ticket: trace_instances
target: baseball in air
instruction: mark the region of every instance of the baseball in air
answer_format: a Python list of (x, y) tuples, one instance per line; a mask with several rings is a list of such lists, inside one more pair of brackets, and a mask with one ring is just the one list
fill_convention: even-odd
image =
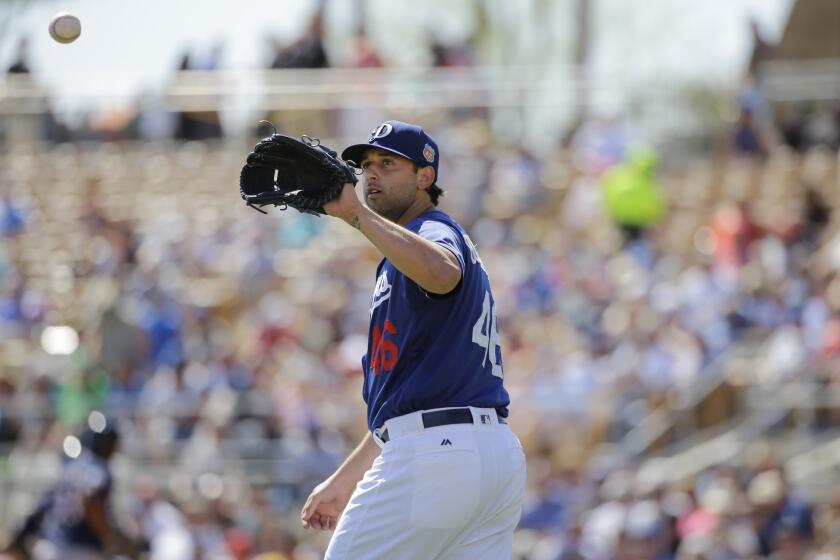
[(74, 41), (80, 36), (81, 30), (81, 24), (79, 18), (73, 15), (66, 13), (59, 13), (51, 21), (49, 27), (49, 32), (52, 38), (57, 42), (66, 44)]

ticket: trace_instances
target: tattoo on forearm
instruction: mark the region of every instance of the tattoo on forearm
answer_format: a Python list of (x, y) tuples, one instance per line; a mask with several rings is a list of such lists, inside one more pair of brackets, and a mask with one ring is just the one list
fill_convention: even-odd
[(358, 217), (354, 216), (349, 224), (360, 231), (360, 221)]

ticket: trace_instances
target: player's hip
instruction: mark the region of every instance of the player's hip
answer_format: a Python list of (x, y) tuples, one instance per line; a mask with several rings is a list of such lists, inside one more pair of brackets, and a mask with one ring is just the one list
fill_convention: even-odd
[(504, 420), (491, 408), (463, 407), (416, 412), (389, 420), (374, 434), (383, 449), (382, 466), (388, 469), (392, 477), (402, 476), (412, 481), (416, 493), (421, 495), (425, 492), (424, 485), (429, 484), (427, 490), (435, 492), (434, 485), (444, 483), (454, 488), (458, 493), (492, 495), (524, 486), (525, 458), (520, 442)]

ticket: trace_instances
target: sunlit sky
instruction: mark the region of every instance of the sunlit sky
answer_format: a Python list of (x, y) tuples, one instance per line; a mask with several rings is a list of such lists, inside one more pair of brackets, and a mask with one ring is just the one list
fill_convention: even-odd
[[(218, 42), (224, 42), (223, 68), (254, 68), (263, 66), (270, 56), (267, 37), (273, 35), (289, 42), (304, 32), (315, 5), (315, 0), (68, 0), (26, 1), (0, 0), (0, 15), (5, 27), (0, 30), (0, 63), (7, 65), (13, 56), (20, 36), (30, 37), (30, 64), (39, 80), (60, 99), (121, 96), (163, 88), (187, 48), (200, 59)], [(592, 70), (595, 76), (678, 79), (736, 80), (751, 49), (750, 20), (755, 19), (767, 40), (779, 39), (793, 0), (594, 0)], [(497, 59), (523, 63), (568, 63), (574, 38), (573, 0), (487, 0), (499, 39), (494, 50)], [(427, 0), (423, 2), (368, 0), (368, 30), (387, 62), (399, 65), (423, 64), (427, 56), (423, 38), (430, 29), (450, 39), (470, 33), (474, 0)], [(327, 11), (328, 50), (338, 62), (352, 32), (356, 0), (332, 0)], [(61, 45), (51, 40), (46, 29), (52, 16), (59, 12), (72, 12), (82, 20), (82, 37), (71, 45)]]

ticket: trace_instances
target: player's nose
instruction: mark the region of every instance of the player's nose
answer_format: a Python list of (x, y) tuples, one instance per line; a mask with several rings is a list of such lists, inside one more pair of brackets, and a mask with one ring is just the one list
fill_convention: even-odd
[(364, 171), (364, 176), (368, 184), (374, 181), (378, 180), (378, 173), (374, 165), (369, 165)]

